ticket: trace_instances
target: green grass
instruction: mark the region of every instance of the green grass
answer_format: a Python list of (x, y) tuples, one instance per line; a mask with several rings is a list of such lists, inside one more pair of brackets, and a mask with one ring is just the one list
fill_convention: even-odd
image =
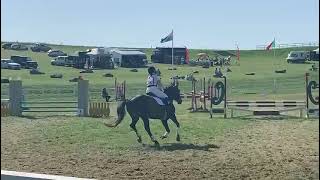
[[(226, 74), (228, 81), (228, 91), (229, 97), (233, 99), (246, 98), (270, 98), (274, 99), (283, 98), (296, 98), (301, 99), (304, 95), (304, 75), (312, 65), (310, 64), (288, 64), (285, 59), (288, 53), (293, 50), (312, 50), (316, 47), (306, 47), (300, 48), (275, 49), (275, 57), (273, 51), (257, 50), (244, 50), (239, 53), (242, 55), (238, 66), (234, 61), (231, 67), (232, 72)], [(30, 57), (39, 63), (40, 70), (47, 74), (41, 75), (31, 75), (28, 70), (23, 69), (19, 71), (1, 69), (1, 77), (5, 77), (15, 79), (22, 79), (26, 95), (26, 100), (41, 99), (76, 99), (77, 88), (75, 83), (69, 82), (69, 80), (80, 75), (89, 80), (90, 84), (90, 95), (91, 99), (99, 99), (102, 87), (110, 88), (114, 88), (114, 78), (107, 78), (102, 75), (106, 73), (111, 73), (120, 81), (126, 80), (127, 85), (127, 97), (131, 97), (145, 92), (145, 82), (147, 73), (145, 68), (138, 68), (139, 72), (130, 72), (130, 68), (122, 68), (111, 70), (97, 70), (91, 74), (81, 74), (79, 69), (68, 67), (62, 67), (49, 65), (51, 58), (45, 53), (37, 53), (29, 51), (14, 51), (1, 49), (1, 58), (10, 58), (11, 55), (25, 55)], [(188, 65), (179, 65), (177, 71), (171, 71), (167, 69), (171, 65), (161, 64), (154, 65), (162, 71), (162, 80), (165, 85), (171, 82), (170, 77), (174, 75), (186, 75), (198, 69), (199, 73), (195, 75), (198, 80), (204, 77), (208, 79), (212, 77), (214, 68), (204, 69), (200, 67), (192, 67)], [(236, 53), (232, 50), (221, 51), (190, 49), (190, 59), (196, 59), (198, 52), (206, 52), (212, 57), (218, 54), (226, 55)], [(51, 45), (55, 49), (60, 49), (70, 54), (76, 51), (85, 50), (91, 47), (75, 46)], [(191, 91), (191, 83), (188, 81), (180, 81), (180, 87), (183, 92)], [(3, 83), (1, 93), (2, 98), (7, 98), (8, 94), (7, 90), (9, 85)], [(53, 79), (48, 76), (54, 73), (63, 73), (63, 79)], [(275, 69), (286, 69), (288, 73), (282, 74), (273, 73)], [(151, 48), (144, 49), (149, 59), (153, 50)], [(244, 74), (255, 71), (256, 76), (248, 76)], [(317, 72), (311, 73), (315, 79), (318, 79)], [(109, 88), (109, 92), (114, 96), (114, 91)], [(256, 93), (256, 95), (249, 95), (246, 93)], [(235, 56), (232, 60), (235, 61)]]
[[(1, 69), (1, 77), (9, 77), (13, 79), (22, 79), (24, 88), (31, 91), (25, 96), (29, 99), (39, 98), (43, 99), (52, 98), (75, 98), (76, 88), (76, 83), (69, 82), (69, 80), (80, 75), (89, 80), (90, 84), (90, 94), (91, 98), (100, 98), (100, 92), (103, 87), (112, 88), (114, 85), (114, 78), (107, 78), (102, 75), (106, 73), (111, 73), (120, 81), (126, 80), (128, 87), (128, 98), (138, 94), (144, 93), (145, 89), (145, 81), (147, 73), (145, 68), (140, 68), (138, 72), (130, 72), (130, 68), (122, 68), (111, 70), (97, 70), (91, 74), (81, 74), (79, 69), (55, 66), (50, 65), (51, 58), (45, 53), (36, 53), (29, 51), (19, 51), (5, 50), (1, 49), (1, 58), (10, 58), (10, 56), (16, 54), (29, 56), (40, 64), (40, 70), (47, 74), (41, 75), (31, 75), (28, 70), (22, 70), (18, 71)], [(236, 65), (231, 66), (232, 72), (227, 74), (229, 90), (232, 98), (249, 96), (243, 92), (254, 92), (258, 95), (252, 98), (259, 98), (263, 94), (272, 95), (267, 98), (274, 98), (278, 95), (283, 95), (298, 94), (302, 97), (304, 93), (304, 73), (312, 66), (309, 64), (287, 64), (285, 59), (288, 53), (292, 50), (311, 50), (316, 47), (311, 47), (307, 48), (299, 48), (277, 49), (274, 56), (273, 51), (255, 50), (245, 50), (241, 51), (240, 66)], [(197, 79), (205, 77), (210, 79), (215, 68), (205, 69), (198, 67), (191, 67), (187, 65), (179, 66), (177, 71), (169, 71), (168, 68), (171, 65), (159, 64), (154, 65), (162, 71), (162, 80), (165, 84), (169, 84), (171, 75), (186, 75), (196, 70), (201, 73), (195, 75)], [(211, 57), (218, 53), (221, 54), (234, 53), (234, 51), (220, 51), (216, 52), (209, 50), (202, 50), (190, 49), (190, 58), (194, 60), (199, 52), (207, 52)], [(88, 49), (90, 47), (76, 46), (70, 46), (54, 45), (53, 49), (60, 49), (68, 53), (74, 53), (75, 51)], [(66, 92), (71, 92), (63, 95), (55, 94), (44, 94), (44, 89), (60, 90)], [(187, 81), (180, 81), (182, 91), (191, 91), (191, 83)], [(61, 79), (53, 79), (48, 76), (54, 73), (62, 73), (64, 77)], [(287, 69), (287, 74), (278, 74), (274, 73), (273, 69)], [(3, 98), (7, 96), (7, 85), (2, 85), (2, 91), (1, 93)], [(144, 49), (150, 60), (152, 49)], [(277, 92), (273, 93), (274, 80), (276, 80)], [(244, 73), (255, 72), (256, 76), (248, 76)], [(29, 93), (33, 90), (41, 91), (38, 93)], [(109, 90), (113, 94), (113, 90)], [(314, 74), (316, 78), (316, 73), (312, 73)]]
[[(24, 124), (25, 128), (26, 136), (21, 137), (25, 143), (21, 144), (22, 148), (33, 149), (37, 152), (41, 150), (45, 151), (70, 153), (75, 151), (82, 153), (91, 149), (102, 150), (106, 152), (115, 153), (126, 151), (138, 150), (144, 148), (137, 143), (135, 133), (130, 129), (129, 124), (131, 121), (128, 115), (118, 127), (114, 128), (105, 127), (102, 122), (111, 121), (110, 119), (83, 118), (68, 116), (56, 116), (52, 117), (43, 117), (31, 121), (25, 118), (10, 117), (1, 119), (5, 124), (12, 124), (12, 122)], [(187, 116), (178, 112), (178, 119), (181, 125), (180, 133), (183, 144), (209, 144), (218, 136), (234, 128), (238, 128), (243, 126), (251, 121), (245, 120), (225, 120), (221, 118), (208, 119), (208, 114), (191, 114)], [(160, 137), (165, 131), (160, 120), (151, 120), (150, 125), (152, 131), (155, 136), (159, 140), (160, 144), (175, 143), (176, 129), (174, 124), (170, 121), (169, 125), (171, 132), (166, 140), (161, 140)], [(153, 144), (149, 137), (144, 129), (142, 121), (137, 122), (137, 128), (142, 137), (143, 143), (148, 144)]]

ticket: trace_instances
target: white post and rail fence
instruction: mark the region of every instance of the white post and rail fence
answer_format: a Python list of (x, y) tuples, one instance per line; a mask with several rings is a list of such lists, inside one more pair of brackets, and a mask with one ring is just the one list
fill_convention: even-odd
[[(84, 116), (84, 117), (89, 115), (89, 80), (78, 80), (78, 97), (77, 101), (24, 101), (22, 97), (22, 80), (11, 80), (9, 83), (9, 99), (1, 99), (1, 116), (9, 116), (7, 115), (15, 116), (22, 116), (22, 112), (37, 112), (35, 113), (44, 112), (75, 112), (80, 116)], [(25, 107), (21, 105), (27, 104), (32, 106)]]

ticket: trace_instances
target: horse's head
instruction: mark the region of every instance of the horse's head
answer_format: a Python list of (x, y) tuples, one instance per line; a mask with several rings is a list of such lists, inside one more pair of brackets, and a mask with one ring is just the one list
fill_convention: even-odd
[(176, 82), (173, 83), (169, 86), (164, 89), (164, 93), (168, 95), (166, 96), (168, 96), (170, 100), (174, 100), (179, 104), (183, 103), (182, 102), (182, 99), (180, 93), (180, 91), (178, 87), (178, 83)]

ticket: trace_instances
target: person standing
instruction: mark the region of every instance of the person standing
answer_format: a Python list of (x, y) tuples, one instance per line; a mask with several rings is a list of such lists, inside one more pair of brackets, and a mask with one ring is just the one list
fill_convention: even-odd
[(106, 100), (106, 102), (109, 102), (110, 97), (107, 92), (106, 88), (103, 88), (102, 93), (102, 98)]

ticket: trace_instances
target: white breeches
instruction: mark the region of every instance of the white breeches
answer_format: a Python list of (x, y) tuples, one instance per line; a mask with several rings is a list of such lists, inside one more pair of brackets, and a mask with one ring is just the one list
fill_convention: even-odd
[(158, 97), (161, 98), (168, 98), (168, 96), (163, 92), (155, 86), (150, 86), (152, 87), (147, 87), (146, 92), (147, 93), (151, 92), (152, 93)]

